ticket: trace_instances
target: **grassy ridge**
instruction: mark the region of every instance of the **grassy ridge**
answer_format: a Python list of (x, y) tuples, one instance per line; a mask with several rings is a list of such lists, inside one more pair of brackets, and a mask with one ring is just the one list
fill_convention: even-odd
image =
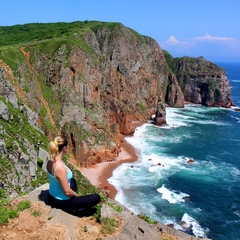
[(34, 42), (39, 41), (49, 40), (59, 38), (68, 38), (71, 36), (75, 36), (90, 30), (95, 31), (100, 27), (106, 27), (112, 29), (122, 25), (119, 23), (107, 23), (95, 21), (86, 21), (82, 22), (77, 20), (76, 22), (66, 23), (67, 22), (49, 23), (34, 23), (21, 25), (7, 26), (0, 26), (0, 47), (10, 45)]

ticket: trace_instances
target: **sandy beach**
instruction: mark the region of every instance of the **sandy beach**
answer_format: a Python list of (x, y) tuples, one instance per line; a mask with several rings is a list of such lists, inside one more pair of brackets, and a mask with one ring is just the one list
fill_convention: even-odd
[(111, 177), (113, 172), (117, 167), (123, 163), (128, 162), (133, 162), (137, 161), (137, 154), (136, 156), (135, 150), (131, 145), (127, 143), (125, 139), (124, 138), (119, 155), (114, 161), (110, 162), (105, 162), (97, 164), (96, 167), (92, 168), (81, 168), (80, 170), (83, 175), (90, 181), (92, 185), (101, 187), (110, 191), (110, 198), (114, 199), (117, 193), (117, 189), (106, 180)]

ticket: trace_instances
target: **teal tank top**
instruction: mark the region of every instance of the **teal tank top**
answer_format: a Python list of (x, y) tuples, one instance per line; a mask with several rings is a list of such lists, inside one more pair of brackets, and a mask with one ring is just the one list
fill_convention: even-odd
[(67, 168), (67, 177), (69, 186), (70, 186), (70, 182), (72, 177), (73, 177), (72, 171), (69, 168), (62, 164), (58, 164), (60, 165), (57, 165), (54, 171), (54, 176), (48, 172), (49, 184), (49, 193), (55, 198), (61, 200), (67, 200), (71, 198), (65, 194), (61, 186), (60, 182), (55, 176), (56, 169), (60, 166), (65, 166), (63, 167)]

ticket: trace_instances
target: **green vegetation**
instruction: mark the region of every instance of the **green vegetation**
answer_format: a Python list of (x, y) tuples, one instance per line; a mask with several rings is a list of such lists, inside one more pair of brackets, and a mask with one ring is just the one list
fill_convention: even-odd
[(102, 227), (101, 232), (103, 233), (107, 233), (111, 234), (115, 232), (115, 230), (119, 225), (116, 221), (115, 219), (111, 218), (104, 218), (102, 221), (103, 226)]
[(163, 50), (165, 58), (169, 68), (169, 70), (168, 68), (169, 72), (176, 75), (177, 73), (177, 66), (175, 60), (171, 55), (170, 53), (165, 50)]
[(121, 23), (113, 22), (104, 22), (92, 21), (88, 21), (86, 26), (90, 28), (91, 30), (95, 32), (96, 31), (99, 29), (104, 28), (109, 29), (111, 31), (119, 28), (123, 26)]
[(8, 209), (4, 207), (1, 207), (0, 205), (0, 225), (7, 224), (10, 218), (11, 219), (18, 217), (18, 211), (13, 209)]
[(59, 38), (63, 36), (67, 36), (72, 32), (77, 31), (83, 27), (84, 23), (79, 22), (75, 22), (75, 23), (40, 23), (35, 23), (29, 24), (0, 27), (0, 46), (31, 42), (47, 40), (55, 38)]
[(34, 210), (32, 213), (32, 215), (36, 217), (41, 215), (41, 212), (37, 210)]
[(37, 166), (37, 170), (36, 172), (38, 177), (34, 180), (31, 181), (32, 187), (35, 188), (40, 186), (46, 183), (47, 181), (48, 183), (48, 178), (47, 173), (42, 171), (42, 169), (38, 164)]
[(146, 108), (143, 103), (140, 103), (138, 104), (142, 112), (143, 110), (143, 112), (146, 111)]
[[(6, 182), (9, 190), (14, 189), (18, 192), (19, 195), (23, 194), (20, 186), (18, 185), (14, 186), (12, 182), (17, 183), (20, 178), (22, 178), (21, 171), (25, 171), (29, 169), (29, 163), (33, 159), (25, 159), (22, 163), (19, 159), (20, 166), (19, 164), (18, 168), (23, 169), (19, 171), (15, 167), (14, 161), (9, 161), (9, 154), (16, 155), (16, 152), (21, 152), (27, 156), (28, 156), (28, 150), (26, 146), (26, 142), (27, 142), (34, 147), (37, 153), (39, 147), (47, 149), (48, 140), (46, 136), (40, 131), (30, 125), (26, 116), (23, 114), (24, 110), (17, 109), (12, 106), (11, 103), (5, 101), (5, 99), (1, 96), (0, 100), (6, 105), (9, 110), (9, 120), (6, 120), (0, 117), (0, 137), (4, 140), (6, 147), (6, 154), (1, 156), (0, 161), (0, 166), (1, 170), (0, 181), (2, 182)], [(31, 183), (30, 181), (26, 181), (25, 186), (29, 185), (31, 189), (32, 188), (47, 182), (46, 174), (42, 172), (41, 165), (43, 163), (38, 163), (41, 164), (37, 166), (36, 176), (36, 180)], [(8, 201), (1, 196), (1, 201)], [(0, 186), (0, 195), (3, 190)], [(5, 181), (8, 179), (8, 182)]]
[(21, 25), (7, 26), (0, 26), (0, 47), (3, 46), (17, 44), (30, 44), (30, 43), (42, 41), (42, 42), (51, 40), (56, 39), (65, 39), (71, 36), (73, 37), (81, 34), (91, 30), (94, 31), (100, 27), (105, 27), (111, 29), (118, 27), (123, 25), (120, 23), (114, 23), (110, 22), (108, 23), (96, 21), (86, 21), (82, 22), (77, 20), (76, 22), (66, 23), (68, 22), (48, 23), (33, 23)]
[(31, 204), (29, 200), (24, 200), (26, 201), (22, 201), (18, 204), (17, 209), (19, 211), (24, 211), (26, 209), (30, 208)]
[(109, 206), (113, 208), (116, 212), (121, 213), (122, 212), (122, 208), (121, 207), (116, 205), (112, 203), (107, 203)]
[[(10, 68), (16, 73), (17, 70), (20, 62), (21, 63), (26, 60), (24, 56), (20, 50), (19, 47), (13, 46), (7, 46), (1, 47), (0, 45), (0, 59), (3, 59), (6, 64), (12, 67)], [(1, 35), (0, 37), (1, 39)]]
[(2, 207), (8, 204), (9, 202), (9, 200), (6, 195), (6, 190), (1, 188), (0, 189), (0, 207)]
[[(0, 101), (1, 101), (8, 107), (10, 114), (11, 112), (11, 117), (12, 118), (7, 121), (2, 118), (0, 118), (0, 124), (4, 129), (5, 131), (0, 131), (0, 135), (7, 143), (5, 144), (9, 144), (8, 150), (14, 150), (13, 139), (17, 142), (22, 149), (24, 149), (23, 143), (23, 139), (26, 139), (37, 148), (38, 147), (40, 141), (40, 146), (46, 149), (47, 143), (48, 145), (48, 140), (46, 136), (38, 130), (30, 125), (27, 118), (23, 113), (24, 112), (20, 110), (15, 108), (8, 102), (2, 97), (0, 97)], [(18, 138), (15, 137), (18, 136)]]
[(151, 224), (156, 224), (157, 222), (158, 221), (153, 221), (150, 217), (145, 215), (139, 214), (138, 217), (142, 219), (148, 223)]
[(130, 30), (142, 44), (146, 42), (145, 41), (144, 36), (140, 35), (139, 33), (134, 30), (130, 28), (129, 27)]
[[(6, 202), (5, 204), (0, 205), (0, 225), (7, 224), (10, 218), (11, 219), (18, 217), (20, 211), (24, 211), (26, 209), (30, 208), (30, 201), (26, 200), (27, 201), (22, 201), (18, 204), (17, 209), (13, 209), (8, 207), (7, 206)], [(2, 203), (2, 197), (4, 198), (6, 198), (6, 196), (3, 197), (1, 194), (0, 203)], [(0, 193), (4, 194), (3, 193), (1, 190)]]
[[(110, 33), (117, 35), (124, 26), (120, 23), (92, 21), (77, 22), (66, 23), (62, 22), (56, 23), (35, 23), (20, 25), (8, 26), (6, 27), (0, 26), (0, 58), (13, 70), (14, 78), (12, 81), (24, 91), (30, 95), (34, 96), (34, 90), (38, 98), (45, 98), (41, 102), (41, 106), (36, 106), (39, 110), (39, 120), (43, 132), (47, 135), (57, 135), (56, 127), (57, 129), (62, 116), (62, 102), (68, 100), (72, 95), (73, 88), (68, 89), (64, 87), (55, 91), (54, 84), (60, 84), (58, 74), (50, 78), (44, 75), (48, 65), (54, 64), (56, 53), (61, 53), (62, 62), (69, 67), (69, 56), (74, 48), (78, 47), (91, 56), (91, 60), (97, 65), (103, 60), (97, 56), (96, 52), (84, 40), (84, 36), (90, 32), (94, 32), (102, 28), (109, 30)], [(86, 123), (81, 124), (77, 123), (68, 123), (63, 127), (68, 133), (77, 132), (74, 136), (80, 149), (87, 145), (89, 149), (83, 149), (88, 154), (79, 157), (84, 163), (88, 162), (91, 151), (101, 145), (109, 147), (113, 143), (112, 140), (117, 128), (117, 124), (108, 125), (107, 115), (104, 111), (101, 106), (97, 106), (90, 110), (82, 106), (78, 106), (83, 110), (84, 115), (92, 121), (96, 123), (97, 127), (95, 131), (90, 131)], [(79, 72), (77, 78), (81, 79), (84, 85), (89, 80), (83, 78)], [(145, 39), (141, 35), (130, 29), (141, 41)], [(37, 66), (40, 70), (36, 72), (36, 65), (41, 57), (43, 64)], [(49, 115), (49, 110), (56, 125), (55, 127)], [(7, 145), (10, 149), (12, 144), (10, 140)], [(99, 118), (99, 113), (106, 116)], [(33, 185), (35, 186), (39, 185), (37, 181)], [(42, 104), (45, 100), (48, 105)], [(139, 108), (144, 109), (143, 104)], [(106, 121), (101, 120), (106, 119)]]

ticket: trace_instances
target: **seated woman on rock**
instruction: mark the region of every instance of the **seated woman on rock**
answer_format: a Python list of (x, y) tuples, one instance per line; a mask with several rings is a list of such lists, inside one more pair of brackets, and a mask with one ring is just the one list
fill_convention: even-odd
[(62, 209), (64, 211), (75, 215), (88, 214), (88, 215), (92, 214), (93, 207), (100, 202), (100, 196), (96, 193), (83, 196), (77, 196), (77, 186), (71, 170), (67, 167), (62, 159), (62, 155), (68, 152), (68, 141), (66, 137), (62, 136), (57, 136), (54, 140), (49, 143), (48, 147), (51, 159), (47, 163), (47, 168), (49, 180), (49, 203), (51, 207)]

